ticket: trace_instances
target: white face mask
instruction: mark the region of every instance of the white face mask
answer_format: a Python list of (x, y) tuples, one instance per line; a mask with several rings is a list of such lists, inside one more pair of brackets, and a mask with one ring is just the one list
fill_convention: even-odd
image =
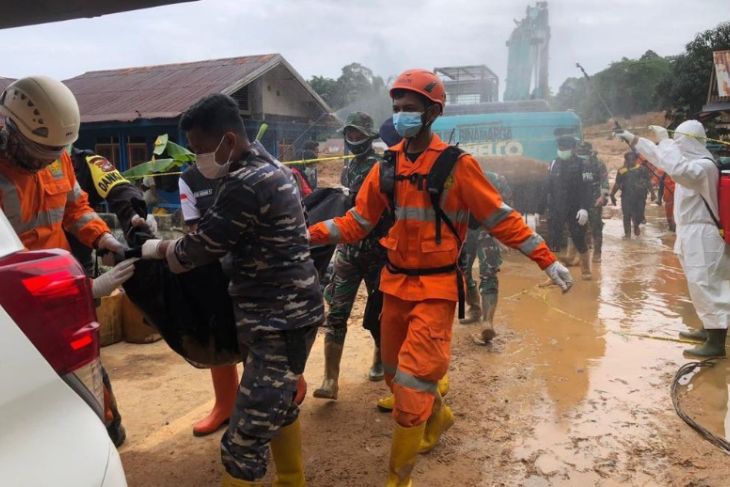
[(206, 178), (213, 180), (221, 178), (228, 174), (228, 169), (232, 162), (231, 157), (232, 157), (233, 149), (230, 152), (225, 163), (221, 164), (218, 163), (215, 158), (215, 154), (220, 147), (225, 137), (224, 135), (216, 148), (213, 152), (200, 154), (196, 154), (196, 165), (201, 174)]

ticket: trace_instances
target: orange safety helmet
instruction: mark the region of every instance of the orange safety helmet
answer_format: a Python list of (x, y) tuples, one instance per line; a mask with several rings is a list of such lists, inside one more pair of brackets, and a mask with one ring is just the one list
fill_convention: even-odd
[(446, 97), (445, 86), (439, 77), (433, 72), (423, 69), (412, 69), (402, 72), (396, 79), (391, 87), (390, 92), (391, 98), (394, 90), (405, 90), (414, 92), (424, 96), (433, 102), (439, 104), (443, 113)]

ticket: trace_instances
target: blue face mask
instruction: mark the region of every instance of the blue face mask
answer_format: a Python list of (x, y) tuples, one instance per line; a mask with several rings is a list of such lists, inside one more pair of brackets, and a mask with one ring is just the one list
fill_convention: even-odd
[(422, 113), (418, 112), (399, 112), (393, 114), (392, 118), (394, 127), (400, 136), (406, 138), (411, 138), (417, 135), (421, 130), (423, 125), (422, 120)]
[(562, 160), (565, 160), (570, 159), (573, 153), (572, 150), (558, 150), (557, 153), (557, 157)]

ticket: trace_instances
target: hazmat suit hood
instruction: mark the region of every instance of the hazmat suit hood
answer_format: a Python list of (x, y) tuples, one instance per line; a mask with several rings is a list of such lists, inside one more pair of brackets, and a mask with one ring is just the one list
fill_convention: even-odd
[(684, 157), (689, 160), (701, 159), (708, 158), (712, 159), (712, 156), (705, 146), (706, 142), (706, 133), (702, 124), (696, 120), (687, 120), (679, 125), (674, 133), (673, 139)]

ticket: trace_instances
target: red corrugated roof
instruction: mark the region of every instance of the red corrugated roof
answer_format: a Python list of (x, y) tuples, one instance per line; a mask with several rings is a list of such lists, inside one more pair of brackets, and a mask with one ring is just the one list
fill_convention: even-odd
[(83, 122), (130, 121), (140, 118), (174, 118), (203, 96), (218, 92), (230, 93), (240, 88), (283, 60), (279, 54), (262, 55), (153, 66), (88, 72), (64, 81), (74, 93), (79, 103)]

